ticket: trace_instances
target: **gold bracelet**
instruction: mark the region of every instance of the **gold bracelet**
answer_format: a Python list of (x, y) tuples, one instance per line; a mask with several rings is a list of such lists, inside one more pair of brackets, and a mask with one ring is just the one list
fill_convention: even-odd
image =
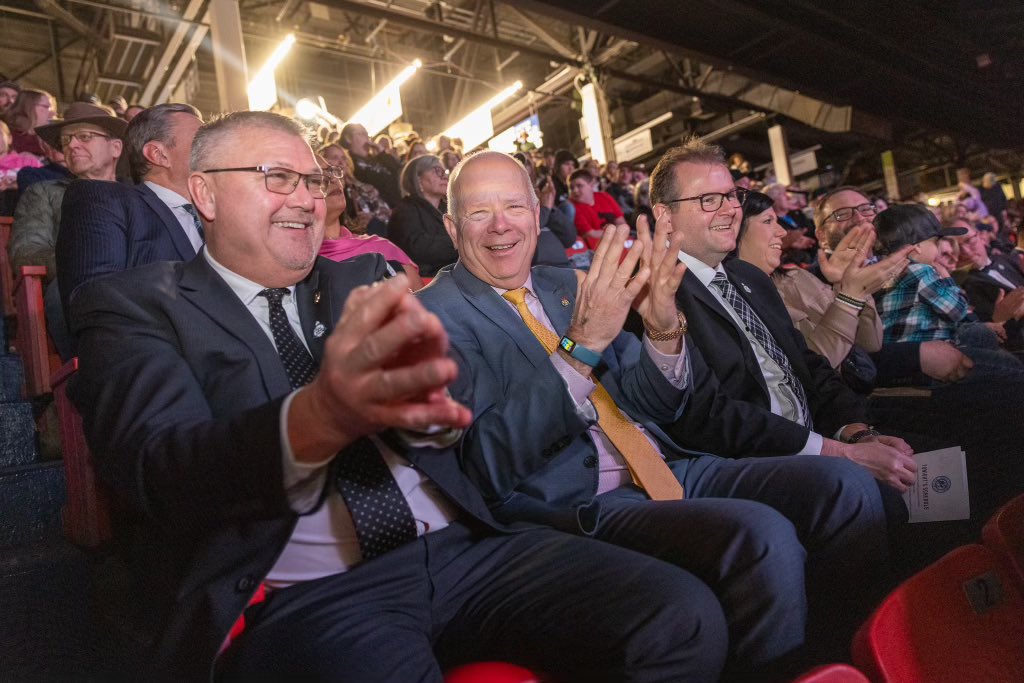
[(652, 329), (645, 320), (644, 325), (645, 331), (649, 339), (653, 341), (668, 341), (677, 339), (685, 335), (688, 329), (688, 324), (686, 319), (682, 313), (677, 311), (677, 315), (679, 323), (679, 327), (670, 331), (663, 331)]

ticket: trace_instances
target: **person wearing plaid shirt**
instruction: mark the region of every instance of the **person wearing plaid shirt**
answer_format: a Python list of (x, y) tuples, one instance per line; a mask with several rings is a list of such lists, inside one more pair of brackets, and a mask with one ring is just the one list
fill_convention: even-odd
[(884, 289), (879, 293), (878, 310), (885, 326), (883, 343), (932, 341), (953, 339), (959, 324), (976, 320), (970, 311), (965, 295), (951, 277), (942, 277), (932, 265), (915, 262), (909, 265), (900, 279), (890, 288)]

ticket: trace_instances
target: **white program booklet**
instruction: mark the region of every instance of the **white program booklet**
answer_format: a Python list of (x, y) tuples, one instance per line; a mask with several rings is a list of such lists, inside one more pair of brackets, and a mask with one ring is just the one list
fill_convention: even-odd
[(903, 496), (910, 513), (910, 523), (967, 519), (970, 515), (970, 506), (965, 453), (959, 446), (933, 451), (915, 454), (915, 460), (918, 465), (918, 479)]

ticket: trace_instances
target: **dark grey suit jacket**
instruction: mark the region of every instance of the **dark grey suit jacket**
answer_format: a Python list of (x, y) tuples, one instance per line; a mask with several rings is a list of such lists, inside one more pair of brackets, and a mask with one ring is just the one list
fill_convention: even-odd
[[(145, 581), (153, 632), (161, 633), (152, 661), (162, 677), (178, 679), (208, 678), (216, 654), (227, 633), (288, 540), (296, 520), (284, 493), (280, 423), (281, 402), (291, 391), (289, 379), (269, 337), (223, 279), (200, 257), (188, 263), (158, 263), (100, 278), (82, 286), (71, 305), (71, 324), (80, 341), (80, 369), (70, 393), (83, 416), (86, 435), (99, 471), (135, 529), (135, 569)], [(295, 288), (304, 337), (317, 360), (352, 288), (382, 279), (387, 269), (378, 255), (364, 255), (340, 264), (319, 258), (311, 274)], [(496, 528), (480, 495), (460, 472), (454, 450), (407, 449), (395, 445), (472, 518)], [(318, 321), (326, 328), (320, 337), (314, 333)]]
[[(597, 451), (587, 430), (592, 424), (580, 415), (545, 350), (515, 311), (489, 286), (459, 264), (442, 270), (430, 285), (417, 293), (426, 307), (441, 318), (462, 367), (459, 388), (470, 394), (475, 420), (462, 444), (461, 462), (469, 477), (482, 489), (497, 518), (540, 523), (574, 533), (593, 533), (599, 522), (599, 505), (595, 498), (599, 475)], [(662, 441), (665, 454), (679, 454), (655, 423), (672, 421), (681, 415), (687, 392), (672, 387), (635, 337), (622, 332), (602, 354), (602, 362), (595, 374), (619, 407)], [(536, 265), (532, 270), (533, 286), (554, 328), (561, 335), (568, 329), (576, 297), (577, 280), (574, 270)]]
[(65, 316), (68, 320), (68, 301), (80, 285), (99, 276), (159, 261), (189, 261), (196, 253), (173, 213), (155, 193), (143, 184), (132, 186), (102, 181), (80, 180), (71, 183), (64, 197), (60, 228), (56, 244), (56, 262)]

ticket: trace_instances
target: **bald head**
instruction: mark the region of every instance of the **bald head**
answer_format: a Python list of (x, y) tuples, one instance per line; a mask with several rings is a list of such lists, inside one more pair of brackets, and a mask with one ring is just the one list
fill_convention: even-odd
[(466, 173), (467, 168), (473, 165), (483, 163), (502, 165), (506, 162), (516, 167), (521, 173), (531, 201), (531, 207), (538, 207), (539, 201), (528, 172), (525, 167), (512, 157), (502, 152), (488, 150), (473, 154), (462, 160), (451, 172), (448, 183), (447, 194), (448, 214), (454, 217), (459, 217), (460, 190), (464, 182), (460, 180)]

